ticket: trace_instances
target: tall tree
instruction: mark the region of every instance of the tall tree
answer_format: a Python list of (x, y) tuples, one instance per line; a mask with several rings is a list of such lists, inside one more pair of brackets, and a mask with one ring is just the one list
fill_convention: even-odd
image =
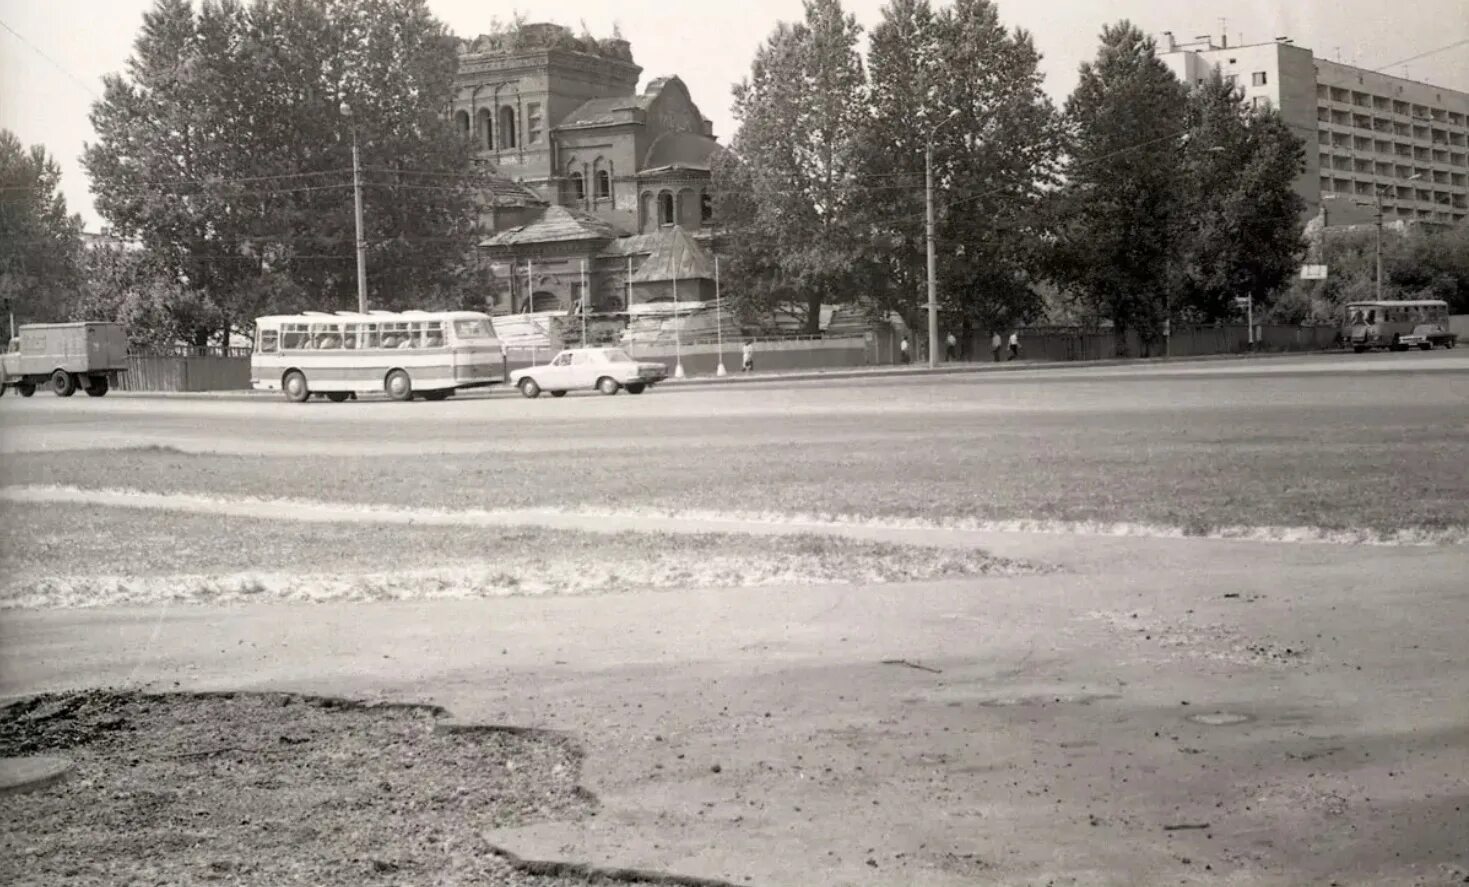
[(1250, 294), (1263, 309), (1291, 279), (1304, 247), (1300, 232), (1305, 203), (1294, 190), (1294, 180), (1304, 168), (1303, 144), (1274, 109), (1247, 107), (1241, 92), (1217, 73), (1190, 91), (1187, 104), (1188, 136), (1184, 161), (1187, 174), (1181, 194), (1185, 245), (1180, 251), (1179, 308), (1201, 320), (1212, 321), (1231, 315), (1233, 298)]
[(12, 132), (0, 128), (0, 299), (19, 320), (59, 320), (68, 309), (78, 282), (77, 266), (80, 254), (81, 217), (68, 213), (64, 196), (59, 192), (60, 168), (40, 145), (26, 149)]
[(1130, 22), (1104, 27), (1097, 59), (1081, 64), (1079, 84), (1066, 103), (1065, 120), (1069, 132), (1066, 182), (1053, 205), (1057, 210), (1055, 275), (1090, 311), (1113, 322), (1119, 354), (1127, 352), (1127, 331), (1135, 330), (1145, 344), (1156, 341), (1161, 334), (1177, 266), (1175, 256), (1181, 237), (1178, 193), (1184, 182), (1180, 143), (1184, 130), (1186, 90), (1156, 55), (1155, 43)]
[(1057, 115), (1043, 88), (1039, 54), (1026, 31), (1006, 31), (991, 0), (960, 0), (937, 13), (927, 0), (893, 0), (883, 9), (883, 20), (873, 31), (869, 57), (872, 76), (873, 122), (864, 139), (865, 192), (873, 225), (886, 232), (897, 292), (921, 294), (926, 276), (923, 192), (925, 149), (932, 136), (937, 211), (937, 246), (941, 300), (947, 322), (995, 329), (1031, 317), (1040, 307), (1033, 279), (1036, 209), (1041, 193), (1053, 178), (1060, 141)]
[[(734, 87), (734, 114), (740, 126), (731, 144), (738, 161), (716, 166), (716, 211), (733, 235), (731, 244), (737, 255), (758, 248), (772, 250), (762, 259), (736, 258), (736, 267), (766, 269), (766, 277), (738, 282), (740, 289), (786, 289), (802, 294), (808, 331), (819, 329), (821, 305), (848, 298), (866, 263), (866, 249), (852, 209), (858, 170), (857, 145), (866, 117), (866, 77), (857, 46), (862, 29), (837, 0), (806, 0), (804, 20), (798, 24), (781, 23), (756, 54), (750, 76)], [(750, 200), (735, 199), (734, 191), (743, 189)]]
[(145, 18), (124, 76), (111, 76), (91, 116), (100, 140), (86, 148), (84, 163), (92, 177), (97, 208), (121, 233), (138, 236), (150, 254), (204, 310), (186, 337), (202, 344), (212, 331), (245, 325), (253, 315), (270, 310), (349, 307), (355, 303), (355, 232), (350, 168), (353, 129), (361, 146), (371, 302), (381, 307), (454, 301), (459, 269), (474, 244), (474, 177), (469, 143), (454, 132), (443, 114), (457, 64), (452, 38), (420, 0), (259, 0), (247, 6), (236, 0), (206, 0), (196, 14), (188, 0), (159, 0)]

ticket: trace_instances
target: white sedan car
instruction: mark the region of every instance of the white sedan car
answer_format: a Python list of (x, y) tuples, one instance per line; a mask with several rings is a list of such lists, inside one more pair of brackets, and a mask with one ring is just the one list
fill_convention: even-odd
[(563, 397), (569, 390), (594, 389), (606, 395), (614, 395), (623, 387), (631, 394), (639, 394), (667, 377), (667, 370), (664, 364), (635, 361), (623, 348), (604, 347), (570, 349), (560, 352), (550, 363), (512, 371), (510, 381), (525, 397), (536, 398), (543, 390), (555, 397)]

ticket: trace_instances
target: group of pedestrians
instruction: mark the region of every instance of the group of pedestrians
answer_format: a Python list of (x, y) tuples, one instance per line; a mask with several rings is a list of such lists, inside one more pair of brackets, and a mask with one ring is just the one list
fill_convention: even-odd
[[(951, 331), (945, 338), (945, 361), (955, 361), (959, 360), (958, 341)], [(994, 332), (991, 339), (991, 346), (995, 362), (1001, 362), (1006, 345), (999, 332)], [(1008, 360), (1015, 360), (1019, 358), (1020, 346), (1018, 331), (1011, 331), (1008, 340)], [(902, 364), (909, 364), (912, 360), (908, 338), (904, 335), (899, 344), (899, 359)]]

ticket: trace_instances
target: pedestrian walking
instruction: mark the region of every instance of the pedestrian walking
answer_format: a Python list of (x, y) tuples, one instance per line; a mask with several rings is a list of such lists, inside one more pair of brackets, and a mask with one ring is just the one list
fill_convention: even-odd
[(956, 361), (958, 357), (957, 340), (952, 331), (946, 335), (945, 354), (946, 361)]
[(1009, 344), (1010, 360), (1014, 360), (1018, 359), (1020, 349), (1020, 345), (1018, 335), (1018, 331), (1012, 331), (1009, 340)]
[(907, 365), (910, 361), (910, 356), (908, 339), (905, 336), (901, 341), (899, 346), (900, 354), (900, 363)]
[(1001, 362), (1002, 358), (1003, 341), (999, 332), (993, 332), (991, 340), (991, 347), (994, 362)]
[(754, 368), (754, 344), (753, 340), (747, 339), (744, 343), (742, 349), (742, 372), (753, 372)]

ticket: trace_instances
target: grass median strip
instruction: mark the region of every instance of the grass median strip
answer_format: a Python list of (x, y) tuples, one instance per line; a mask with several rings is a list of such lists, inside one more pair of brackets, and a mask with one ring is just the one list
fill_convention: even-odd
[(306, 523), (120, 507), (3, 502), (0, 511), (5, 527), (26, 527), (25, 534), (7, 534), (0, 552), (0, 607), (38, 608), (146, 604), (168, 600), (188, 603), (257, 601), (396, 600), (554, 594), (585, 594), (781, 585), (902, 582), (1035, 572), (1038, 568), (973, 550), (887, 544), (808, 534), (769, 536), (716, 533), (595, 533), (545, 528), (314, 522)]

